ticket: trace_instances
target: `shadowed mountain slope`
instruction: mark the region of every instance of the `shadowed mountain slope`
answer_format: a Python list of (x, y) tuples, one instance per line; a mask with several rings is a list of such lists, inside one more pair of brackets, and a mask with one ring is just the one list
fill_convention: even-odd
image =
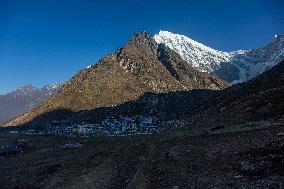
[(224, 90), (199, 109), (198, 113), (195, 117), (196, 123), (209, 126), (216, 124), (241, 123), (271, 119), (284, 119), (284, 60), (269, 70), (263, 73), (254, 79), (244, 83), (233, 86)]
[(132, 101), (129, 101), (119, 105), (111, 107), (101, 107), (90, 110), (84, 110), (76, 112), (65, 109), (58, 109), (38, 115), (39, 116), (34, 117), (32, 121), (25, 124), (31, 126), (39, 126), (43, 127), (53, 125), (65, 125), (85, 123), (98, 123), (100, 124), (108, 119), (118, 119), (122, 117), (132, 117), (136, 116), (155, 117), (160, 119), (158, 120), (168, 120), (177, 119), (187, 113), (192, 111), (196, 108), (201, 105), (209, 99), (215, 96), (220, 91), (204, 89), (196, 89), (189, 91), (179, 91), (163, 93), (146, 93), (137, 99)]

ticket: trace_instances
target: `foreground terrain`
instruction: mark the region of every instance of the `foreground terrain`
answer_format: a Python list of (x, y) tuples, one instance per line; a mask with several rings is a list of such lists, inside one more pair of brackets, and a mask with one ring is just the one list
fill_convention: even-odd
[[(141, 135), (121, 137), (73, 138), (67, 138), (51, 136), (37, 136), (2, 134), (0, 139), (0, 143), (21, 139), (27, 143), (29, 149), (25, 152), (0, 159), (0, 188), (176, 188), (283, 188), (284, 184), (284, 122), (256, 122), (232, 126), (227, 130), (223, 127), (199, 130), (193, 130), (188, 127), (157, 135)], [(67, 143), (80, 143), (83, 147), (68, 149), (61, 149), (58, 145)]]

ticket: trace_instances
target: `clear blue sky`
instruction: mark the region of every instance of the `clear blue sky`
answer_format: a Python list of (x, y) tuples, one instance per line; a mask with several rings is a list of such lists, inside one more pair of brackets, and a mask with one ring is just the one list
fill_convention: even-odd
[(240, 49), (249, 49), (263, 46), (269, 42), (275, 34), (284, 32), (284, 0), (278, 0), (183, 0), (122, 0), (116, 1), (104, 0), (100, 1), (82, 0), (0, 0), (0, 95), (26, 84), (32, 84), (38, 87), (51, 83), (67, 80), (79, 70), (91, 64), (125, 44), (133, 33), (145, 29), (153, 34), (161, 30), (166, 30), (176, 33), (183, 34), (208, 46), (221, 50), (228, 51)]

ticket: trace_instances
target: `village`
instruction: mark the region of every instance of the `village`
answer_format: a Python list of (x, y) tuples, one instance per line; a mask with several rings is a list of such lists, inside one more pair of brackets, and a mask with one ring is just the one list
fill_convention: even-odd
[[(84, 123), (76, 124), (61, 124), (54, 126), (50, 126), (43, 129), (38, 128), (24, 127), (20, 127), (12, 128), (7, 130), (3, 129), (0, 131), (0, 135), (5, 136), (24, 137), (24, 135), (36, 135), (34, 136), (47, 135), (65, 137), (85, 137), (108, 136), (124, 136), (138, 134), (152, 134), (166, 130), (175, 127), (183, 126), (187, 122), (178, 120), (161, 120), (155, 117), (137, 115), (137, 116), (128, 117), (124, 117), (110, 118), (104, 120), (99, 124)], [(25, 152), (28, 147), (27, 142), (21, 139), (19, 140), (14, 140), (4, 143), (0, 143), (0, 157), (6, 157), (17, 154)], [(79, 143), (68, 143), (66, 144), (60, 144), (56, 147), (60, 149), (66, 149), (79, 148), (83, 145)]]
[[(49, 135), (51, 136), (70, 137), (75, 138), (80, 137), (84, 138), (85, 137), (110, 136), (112, 137), (119, 136), (124, 136), (140, 134), (152, 134), (160, 132), (174, 128), (183, 126), (190, 123), (190, 120), (160, 120), (159, 118), (155, 117), (136, 115), (138, 116), (126, 117), (109, 118), (102, 121), (101, 124), (82, 123), (78, 124), (61, 124), (54, 126), (50, 126), (43, 129), (38, 128), (26, 127), (19, 127), (7, 129), (2, 129), (0, 132), (0, 136), (6, 137), (9, 136), (18, 138), (30, 135), (38, 136), (42, 135), (45, 136)], [(19, 154), (25, 152), (28, 148), (26, 141), (22, 139), (15, 140), (9, 141), (0, 144), (0, 158), (8, 157), (12, 155)], [(61, 144), (57, 144), (55, 148), (62, 149), (70, 149), (79, 148), (83, 147), (81, 143), (65, 143)]]
[(176, 121), (162, 121), (155, 117), (139, 116), (127, 117), (109, 118), (101, 122), (101, 124), (94, 124), (86, 123), (67, 125), (69, 124), (48, 127), (47, 134), (65, 136), (81, 136), (85, 137), (98, 136), (123, 136), (137, 134), (151, 134), (163, 131), (164, 129), (172, 127), (177, 126)]
[(138, 116), (126, 117), (121, 116), (119, 117), (108, 118), (98, 123), (84, 123), (84, 122), (77, 124), (59, 124), (46, 127), (43, 129), (32, 128), (26, 127), (25, 129), (20, 127), (11, 129), (7, 132), (11, 135), (16, 135), (20, 134), (29, 135), (50, 135), (68, 137), (84, 137), (107, 136), (124, 136), (136, 134), (151, 134), (163, 131), (173, 127), (179, 127), (189, 123), (188, 120), (162, 120), (156, 117), (145, 116), (137, 115)]

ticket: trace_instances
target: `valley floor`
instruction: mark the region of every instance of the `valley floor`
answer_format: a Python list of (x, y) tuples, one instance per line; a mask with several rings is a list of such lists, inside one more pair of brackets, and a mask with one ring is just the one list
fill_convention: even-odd
[[(170, 188), (174, 189), (189, 188), (284, 188), (284, 182), (284, 125), (279, 124), (255, 129), (247, 129), (236, 132), (222, 131), (222, 128), (204, 132), (197, 133), (189, 129), (184, 129), (159, 135), (151, 135), (120, 137), (76, 138), (66, 138), (51, 136), (5, 136), (0, 138), (0, 143), (22, 138), (28, 145), (28, 151), (0, 159), (0, 188), (120, 188)], [(81, 143), (83, 147), (72, 149), (59, 149), (58, 145), (66, 143)]]

